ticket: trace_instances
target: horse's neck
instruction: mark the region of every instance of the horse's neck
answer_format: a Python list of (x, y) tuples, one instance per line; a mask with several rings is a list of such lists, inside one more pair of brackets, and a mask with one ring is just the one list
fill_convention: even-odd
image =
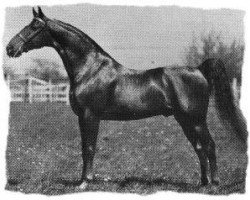
[(89, 53), (93, 47), (93, 45), (83, 38), (80, 38), (79, 36), (72, 32), (70, 32), (65, 29), (54, 23), (53, 23), (51, 27), (50, 28), (50, 32), (52, 36), (53, 40), (53, 42), (51, 46), (54, 47), (60, 56), (64, 64), (66, 70), (68, 74), (70, 81), (73, 82), (77, 72), (79, 71), (79, 67), (84, 67), (84, 61), (88, 59), (87, 58)]
[(54, 41), (52, 47), (56, 48), (55, 49), (58, 53), (62, 60), (66, 71), (70, 80), (71, 85), (72, 84), (74, 80), (74, 72), (72, 63), (73, 63), (70, 59), (70, 58), (67, 54), (66, 50), (61, 46), (61, 44), (56, 41)]

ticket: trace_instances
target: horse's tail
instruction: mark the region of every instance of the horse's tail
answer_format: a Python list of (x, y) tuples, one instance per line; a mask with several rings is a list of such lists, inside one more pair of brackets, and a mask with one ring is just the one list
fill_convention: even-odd
[(231, 125), (235, 132), (237, 137), (245, 143), (247, 142), (247, 134), (248, 136), (247, 130), (246, 123), (241, 111), (234, 101), (234, 97), (232, 91), (225, 67), (222, 61), (218, 59), (208, 59), (202, 63), (198, 68), (202, 73), (209, 83), (210, 91), (214, 90), (216, 108), (220, 117), (223, 122), (228, 121)]

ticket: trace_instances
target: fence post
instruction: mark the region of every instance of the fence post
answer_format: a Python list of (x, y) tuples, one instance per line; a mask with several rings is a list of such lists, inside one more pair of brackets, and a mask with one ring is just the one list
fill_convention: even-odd
[(10, 92), (10, 96), (11, 102), (13, 97), (10, 84), (10, 75), (7, 74), (6, 77), (6, 82), (8, 89), (8, 91)]
[(6, 83), (8, 87), (9, 90), (10, 88), (10, 75), (7, 74), (6, 77)]
[(49, 81), (49, 102), (53, 102), (53, 94), (52, 87), (53, 87), (51, 79)]
[(238, 89), (237, 78), (233, 78), (232, 86), (234, 98), (235, 101), (238, 105), (239, 100)]
[(69, 98), (69, 93), (70, 87), (71, 86), (67, 85), (66, 94), (66, 105), (70, 105)]
[(29, 75), (27, 79), (28, 79), (28, 91), (29, 99), (29, 103), (32, 103), (33, 99), (32, 83), (32, 79)]

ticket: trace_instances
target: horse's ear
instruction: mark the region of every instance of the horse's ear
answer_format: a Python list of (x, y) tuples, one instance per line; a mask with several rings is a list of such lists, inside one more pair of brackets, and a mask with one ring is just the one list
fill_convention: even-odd
[(44, 14), (40, 6), (38, 6), (38, 17), (43, 18), (44, 16)]
[(36, 17), (37, 17), (38, 13), (35, 11), (34, 6), (32, 10), (33, 12), (33, 16)]

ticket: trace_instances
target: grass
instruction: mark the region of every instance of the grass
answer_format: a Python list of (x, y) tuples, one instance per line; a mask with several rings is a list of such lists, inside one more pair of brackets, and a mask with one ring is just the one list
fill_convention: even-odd
[[(230, 134), (230, 128), (225, 129), (220, 123), (216, 115), (214, 108), (210, 107), (208, 117), (208, 121), (210, 132), (216, 143), (216, 147), (219, 172), (220, 186), (199, 187), (200, 175), (198, 159), (194, 151), (182, 132), (180, 127), (173, 117), (165, 118), (160, 116), (141, 120), (125, 122), (102, 121), (100, 128), (96, 155), (94, 161), (94, 168), (96, 179), (89, 184), (88, 191), (98, 191), (127, 192), (148, 194), (161, 190), (168, 190), (182, 192), (194, 192), (212, 194), (244, 193), (247, 162), (247, 155), (234, 134)], [(31, 104), (19, 103), (11, 103), (8, 143), (6, 154), (7, 168), (7, 179), (6, 190), (19, 191), (26, 193), (39, 193), (53, 195), (77, 192), (81, 192), (73, 183), (80, 179), (82, 165), (80, 135), (77, 122), (77, 118), (73, 113), (70, 108), (62, 104), (38, 103)]]

